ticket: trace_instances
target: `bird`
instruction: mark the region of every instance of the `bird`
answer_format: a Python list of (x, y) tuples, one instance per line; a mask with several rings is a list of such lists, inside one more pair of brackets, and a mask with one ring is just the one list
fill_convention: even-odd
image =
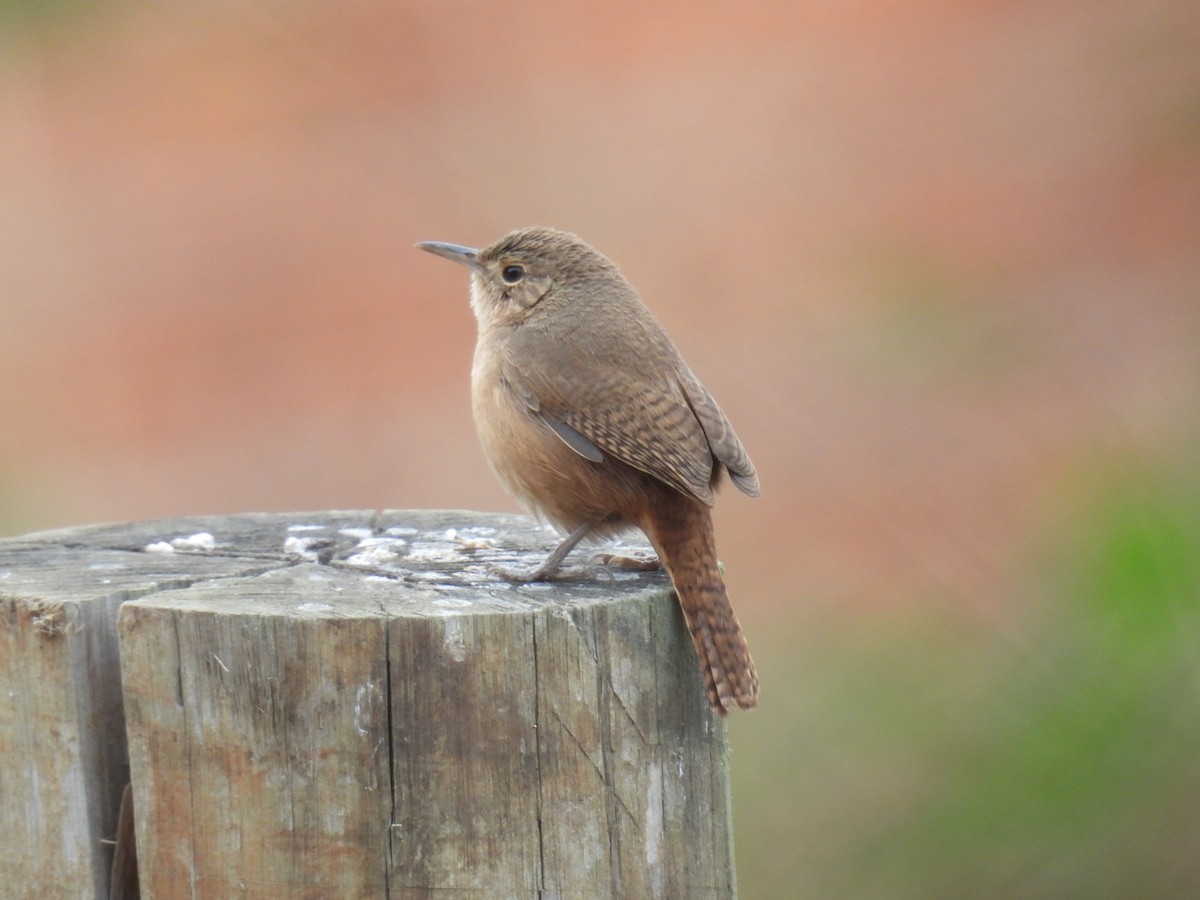
[(531, 580), (554, 579), (567, 555), (581, 540), (611, 537), (636, 528), (645, 534), (672, 582), (696, 651), (708, 701), (718, 714), (757, 706), (758, 676), (719, 568), (711, 512), (715, 491), (726, 475), (745, 495), (760, 496), (758, 473), (721, 408), (686, 363), (672, 340), (615, 263), (573, 233), (545, 227), (518, 228), (482, 249), (438, 241), (420, 241), (415, 247), (465, 266), (471, 274), (470, 304), (478, 325), (471, 380), (472, 412), (482, 449), (496, 476), (526, 509), (560, 529), (567, 536), (540, 566), (520, 577)]

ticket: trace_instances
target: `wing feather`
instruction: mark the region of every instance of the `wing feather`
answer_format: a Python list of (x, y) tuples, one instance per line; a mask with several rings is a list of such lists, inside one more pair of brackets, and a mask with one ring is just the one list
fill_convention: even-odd
[(516, 348), (508, 357), (505, 375), (532, 411), (537, 412), (569, 447), (597, 463), (597, 449), (666, 483), (708, 505), (712, 505), (716, 465), (726, 467), (738, 488), (755, 497), (759, 487), (753, 466), (719, 406), (678, 355), (660, 328), (643, 334), (648, 352), (631, 356), (627, 349), (602, 339), (591, 341), (589, 354), (573, 354), (568, 365), (517, 368), (513, 360), (534, 358)]

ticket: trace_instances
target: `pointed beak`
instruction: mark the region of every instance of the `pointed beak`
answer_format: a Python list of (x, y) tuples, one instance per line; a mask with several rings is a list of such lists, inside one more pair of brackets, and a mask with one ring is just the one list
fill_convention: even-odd
[(449, 243), (432, 241), (424, 241), (415, 244), (416, 247), (452, 261), (466, 266), (476, 273), (483, 274), (485, 269), (478, 259), (478, 249)]

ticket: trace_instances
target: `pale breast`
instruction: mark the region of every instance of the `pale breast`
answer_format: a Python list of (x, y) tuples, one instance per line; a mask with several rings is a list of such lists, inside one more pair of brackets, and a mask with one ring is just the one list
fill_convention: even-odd
[(530, 512), (567, 531), (586, 521), (598, 521), (616, 513), (627, 517), (633, 506), (644, 501), (636, 479), (623, 477), (627, 467), (612, 461), (597, 463), (587, 460), (568, 447), (511, 387), (503, 372), (504, 358), (481, 344), (477, 346), (472, 373), (472, 409), (479, 439), (487, 461), (504, 486)]

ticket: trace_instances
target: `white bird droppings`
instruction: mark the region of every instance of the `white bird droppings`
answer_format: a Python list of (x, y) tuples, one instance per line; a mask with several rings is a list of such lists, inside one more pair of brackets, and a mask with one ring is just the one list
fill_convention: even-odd
[(370, 546), (366, 546), (359, 552), (353, 554), (346, 559), (347, 564), (357, 566), (374, 567), (395, 559), (398, 554), (391, 548), (383, 544), (375, 544)]
[(171, 542), (173, 547), (177, 550), (188, 551), (210, 551), (215, 549), (216, 543), (215, 539), (212, 534), (205, 532), (200, 532), (187, 537), (176, 538)]
[(150, 543), (143, 548), (144, 552), (165, 553), (171, 553), (177, 550), (186, 552), (209, 551), (213, 550), (216, 545), (215, 538), (210, 533), (202, 532), (186, 537), (178, 537), (168, 542), (164, 540)]
[(288, 536), (284, 543), (284, 550), (286, 554), (298, 556), (308, 561), (318, 561), (318, 554), (310, 548), (314, 546), (326, 546), (327, 542), (324, 538)]

